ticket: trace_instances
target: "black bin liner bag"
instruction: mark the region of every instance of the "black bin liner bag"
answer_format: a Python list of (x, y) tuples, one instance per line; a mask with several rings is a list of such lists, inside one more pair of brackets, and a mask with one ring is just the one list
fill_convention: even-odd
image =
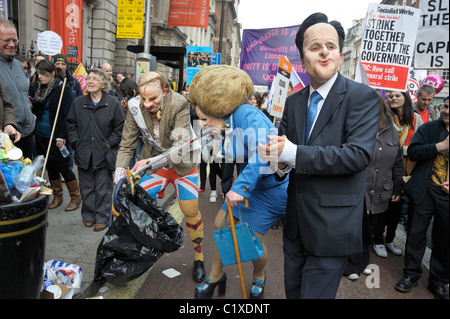
[(166, 211), (139, 185), (134, 186), (134, 195), (131, 194), (131, 187), (129, 186), (120, 189), (114, 202), (114, 208), (120, 215), (112, 224), (104, 236), (97, 250), (94, 281), (100, 281), (104, 280), (116, 285), (121, 285), (142, 275), (165, 253), (173, 252), (179, 249), (183, 242), (183, 230), (171, 214)]

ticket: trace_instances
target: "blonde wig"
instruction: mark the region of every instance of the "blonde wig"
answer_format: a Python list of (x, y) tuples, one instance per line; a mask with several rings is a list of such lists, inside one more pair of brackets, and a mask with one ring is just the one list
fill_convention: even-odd
[(217, 65), (205, 67), (196, 74), (190, 84), (189, 93), (187, 97), (192, 106), (197, 107), (206, 115), (217, 118), (223, 118), (231, 114), (241, 105), (247, 102), (254, 92), (254, 88), (253, 83), (250, 77), (246, 72), (234, 67), (226, 65)]
[(170, 89), (170, 85), (168, 81), (164, 75), (161, 72), (157, 71), (150, 71), (139, 77), (138, 84), (138, 89), (141, 90), (141, 88), (151, 84), (157, 81), (159, 81), (162, 90), (167, 89), (169, 93)]

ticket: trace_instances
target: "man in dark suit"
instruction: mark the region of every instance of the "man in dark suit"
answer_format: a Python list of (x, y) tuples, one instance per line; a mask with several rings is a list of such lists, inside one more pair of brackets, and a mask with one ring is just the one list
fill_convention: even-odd
[[(348, 256), (363, 251), (362, 234), (366, 169), (370, 162), (375, 144), (380, 110), (378, 94), (371, 88), (343, 77), (338, 71), (342, 61), (342, 50), (345, 33), (340, 23), (335, 21), (328, 22), (327, 15), (316, 13), (308, 17), (300, 26), (296, 39), (302, 63), (311, 80), (310, 85), (287, 98), (278, 136), (269, 136), (270, 142), (266, 145), (259, 145), (258, 153), (273, 164), (278, 162), (277, 175), (283, 178), (289, 171), (288, 203), (283, 238), (285, 282), (286, 298), (335, 298)], [(316, 107), (316, 117), (307, 114)]]

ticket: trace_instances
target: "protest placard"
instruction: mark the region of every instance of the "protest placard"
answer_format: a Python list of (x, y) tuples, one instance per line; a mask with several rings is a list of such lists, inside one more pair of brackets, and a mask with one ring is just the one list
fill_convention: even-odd
[(449, 0), (420, 0), (420, 6), (421, 14), (415, 49), (414, 68), (432, 69), (449, 69)]
[(420, 10), (411, 7), (403, 6), (394, 6), (374, 4), (370, 4), (367, 13), (365, 27), (362, 37), (360, 60), (369, 80), (369, 85), (374, 88), (406, 91), (409, 74), (409, 70), (412, 64), (415, 40), (419, 23), (420, 15)]
[(275, 80), (272, 85), (274, 86), (273, 96), (272, 103), (272, 107), (270, 111), (270, 115), (280, 118), (282, 117), (285, 103), (292, 69), (292, 64), (288, 60), (281, 56), (280, 55), (279, 61), (279, 65), (277, 73)]

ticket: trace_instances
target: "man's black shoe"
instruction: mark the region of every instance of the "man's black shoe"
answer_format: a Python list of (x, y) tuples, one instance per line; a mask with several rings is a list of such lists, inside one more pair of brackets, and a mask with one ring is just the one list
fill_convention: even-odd
[(411, 291), (413, 287), (417, 286), (419, 278), (413, 278), (409, 276), (405, 276), (396, 284), (395, 288), (396, 290), (405, 293), (407, 293)]
[(193, 266), (193, 280), (197, 282), (202, 282), (206, 277), (206, 273), (204, 265), (204, 262), (201, 260), (195, 260)]
[(428, 290), (434, 295), (435, 299), (449, 299), (449, 294), (447, 290), (446, 289), (445, 285), (435, 286), (437, 285), (428, 284)]

